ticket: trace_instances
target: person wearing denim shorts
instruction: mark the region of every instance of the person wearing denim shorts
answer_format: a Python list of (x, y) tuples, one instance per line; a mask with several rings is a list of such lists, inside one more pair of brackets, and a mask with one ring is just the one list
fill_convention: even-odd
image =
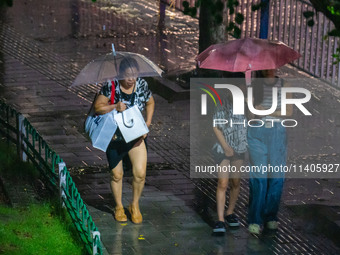
[[(256, 119), (262, 119), (258, 123), (258, 127), (248, 127), (248, 149), (250, 161), (250, 165), (258, 167), (259, 172), (250, 172), (249, 187), (249, 210), (248, 217), (249, 225), (248, 229), (251, 234), (260, 234), (263, 225), (269, 229), (274, 230), (278, 228), (278, 220), (277, 216), (284, 182), (284, 171), (270, 173), (263, 171), (263, 166), (286, 166), (286, 131), (285, 127), (281, 125), (281, 108), (279, 103), (275, 112), (269, 116), (255, 116)], [(256, 110), (262, 110), (272, 107), (272, 93), (273, 87), (278, 87), (278, 102), (281, 102), (281, 87), (288, 86), (283, 81), (275, 76), (275, 70), (264, 70), (259, 73), (260, 77), (266, 79), (258, 79), (253, 83), (254, 93), (254, 100), (253, 104)], [(287, 112), (286, 116), (292, 115), (292, 105), (287, 105)]]
[[(235, 166), (239, 170), (243, 163), (246, 150), (247, 150), (247, 139), (246, 141), (247, 130), (245, 126), (241, 125), (236, 125), (220, 124), (213, 128), (217, 139), (217, 141), (213, 147), (212, 153), (216, 164), (218, 164), (222, 167)], [(240, 173), (230, 173), (218, 172), (218, 179), (216, 197), (218, 220), (215, 224), (213, 230), (214, 233), (224, 234), (226, 232), (225, 221), (229, 227), (237, 227), (240, 225), (238, 219), (234, 213), (234, 209), (237, 201), (240, 190)], [(231, 97), (223, 101), (223, 106), (219, 106), (214, 113), (214, 119), (232, 119), (233, 123), (243, 123), (246, 119), (244, 115), (233, 115)], [(227, 191), (229, 180), (230, 182), (230, 191), (228, 208), (225, 215), (226, 190)]]

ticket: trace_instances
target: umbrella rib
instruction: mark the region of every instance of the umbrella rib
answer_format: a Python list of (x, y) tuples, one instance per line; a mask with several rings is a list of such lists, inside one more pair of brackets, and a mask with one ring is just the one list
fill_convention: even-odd
[[(105, 58), (107, 57), (107, 54), (106, 54), (103, 61), (100, 63), (99, 69), (97, 73), (97, 77), (101, 77), (100, 76), (103, 71), (102, 68), (105, 62)], [(109, 54), (111, 54), (110, 52)]]

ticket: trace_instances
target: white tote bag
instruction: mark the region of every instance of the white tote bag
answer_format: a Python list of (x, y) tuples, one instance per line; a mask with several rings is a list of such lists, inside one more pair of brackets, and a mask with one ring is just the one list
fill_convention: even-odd
[(125, 110), (114, 115), (114, 117), (121, 132), (126, 143), (127, 143), (136, 139), (148, 133), (150, 131), (149, 130), (139, 109), (137, 105), (134, 105), (134, 106), (130, 108)]
[(88, 116), (85, 122), (85, 130), (87, 134), (88, 134), (92, 142), (92, 146), (105, 152), (106, 152), (108, 146), (117, 128), (117, 124), (114, 118), (114, 114), (115, 110), (112, 111), (103, 115), (92, 115)]
[[(106, 152), (108, 146), (111, 141), (113, 136), (117, 129), (117, 124), (114, 118), (114, 114), (116, 113), (116, 109), (110, 112), (103, 115), (95, 115), (94, 104), (99, 93), (96, 93), (89, 112), (84, 124), (85, 128), (85, 131), (88, 135), (92, 142), (92, 146), (105, 152)], [(114, 104), (115, 87), (116, 85), (114, 81), (111, 81), (112, 86), (111, 87), (111, 105)]]

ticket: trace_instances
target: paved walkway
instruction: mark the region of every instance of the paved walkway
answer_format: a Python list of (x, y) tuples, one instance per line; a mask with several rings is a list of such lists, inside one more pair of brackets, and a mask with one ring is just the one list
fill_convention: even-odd
[[(109, 254), (336, 254), (340, 251), (329, 239), (314, 232), (318, 226), (312, 219), (306, 222), (294, 217), (286, 206), (282, 204), (280, 229), (276, 236), (264, 235), (259, 238), (248, 235), (246, 230), (247, 180), (243, 180), (241, 195), (236, 211), (241, 220), (242, 228), (228, 231), (226, 237), (211, 237), (211, 224), (216, 217), (214, 199), (216, 182), (211, 179), (189, 179), (189, 101), (183, 100), (171, 103), (155, 94), (157, 106), (149, 138), (148, 170), (146, 184), (141, 201), (141, 208), (144, 218), (143, 225), (117, 224), (112, 217), (113, 200), (109, 188), (105, 154), (92, 148), (83, 133), (83, 121), (97, 87), (86, 87), (68, 88), (75, 76), (84, 65), (99, 54), (110, 51), (110, 43), (114, 41), (117, 49), (138, 52), (147, 56), (172, 74), (195, 67), (194, 57), (197, 53), (198, 31), (198, 21), (177, 12), (167, 12), (166, 27), (161, 34), (157, 26), (158, 18), (157, 13), (158, 5), (145, 0), (136, 2), (122, 1), (98, 1), (93, 5), (91, 1), (65, 0), (53, 0), (43, 3), (33, 0), (26, 4), (15, 2), (13, 8), (7, 10), (0, 24), (0, 80), (1, 97), (25, 115), (49, 144), (65, 161), (72, 171), (72, 175), (83, 198), (89, 206), (91, 214), (102, 235), (103, 244)], [(320, 115), (314, 126), (305, 125), (304, 129), (291, 134), (291, 161), (302, 163), (323, 154), (322, 160), (332, 160), (339, 162), (339, 147), (337, 143), (339, 119), (339, 91), (319, 83), (306, 85), (313, 91), (313, 108), (318, 109), (324, 104), (323, 109), (329, 109), (329, 115)], [(286, 182), (284, 201), (291, 205), (308, 203), (339, 206), (338, 180), (291, 179)], [(126, 177), (124, 184), (124, 206), (128, 205), (131, 200), (131, 177)], [(325, 121), (329, 124), (326, 146), (319, 147), (321, 123)], [(294, 77), (299, 75), (296, 70), (283, 69), (281, 75)], [(304, 131), (310, 134), (308, 142), (302, 139)], [(338, 207), (331, 207), (336, 211)]]

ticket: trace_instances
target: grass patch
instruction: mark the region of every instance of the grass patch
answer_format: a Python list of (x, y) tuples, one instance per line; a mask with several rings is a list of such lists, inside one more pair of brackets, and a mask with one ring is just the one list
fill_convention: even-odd
[(40, 172), (30, 163), (21, 161), (19, 157), (16, 153), (16, 147), (11, 144), (9, 145), (1, 140), (0, 145), (0, 171), (1, 175), (8, 179), (17, 183), (23, 183), (27, 182), (30, 183), (40, 177)]
[[(12, 255), (45, 254), (67, 254), (78, 255), (87, 254), (86, 250), (66, 210), (60, 207), (59, 200), (56, 196), (58, 194), (51, 194), (42, 200), (33, 203), (21, 208), (11, 208), (5, 205), (0, 205), (0, 254)], [(9, 145), (0, 141), (0, 176), (5, 178), (6, 181), (19, 188), (27, 184), (32, 185), (40, 176), (40, 172), (31, 164), (26, 162), (22, 162), (16, 154), (15, 146)], [(41, 190), (36, 191), (37, 194), (41, 195)]]
[(86, 254), (85, 250), (78, 241), (74, 239), (74, 229), (70, 219), (56, 213), (59, 209), (54, 207), (51, 203), (45, 203), (43, 204), (33, 204), (25, 208), (15, 209), (4, 206), (0, 206), (0, 254), (14, 255), (35, 254)]

